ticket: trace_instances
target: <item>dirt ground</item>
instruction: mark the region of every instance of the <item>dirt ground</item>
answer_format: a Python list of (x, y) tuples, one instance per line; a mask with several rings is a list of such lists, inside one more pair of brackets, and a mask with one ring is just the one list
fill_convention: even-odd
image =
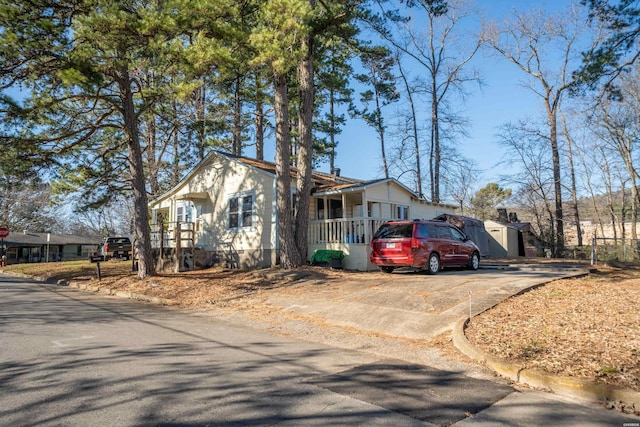
[(629, 268), (599, 268), (597, 272), (582, 278), (558, 280), (519, 296), (511, 298), (473, 319), (466, 332), (468, 339), (481, 349), (500, 358), (524, 364), (527, 368), (549, 373), (588, 380), (597, 383), (609, 384), (640, 392), (640, 268)]
[[(481, 349), (502, 359), (518, 363), (537, 370), (640, 391), (640, 274), (640, 267), (598, 267), (597, 271), (583, 278), (558, 280), (508, 300), (474, 318), (467, 330), (467, 338)], [(104, 275), (100, 283), (96, 280), (93, 268), (74, 273), (76, 281), (90, 285), (164, 298), (169, 305), (200, 310), (225, 310), (230, 315), (235, 311), (243, 311), (257, 318), (271, 315), (272, 321), (301, 320), (285, 313), (266, 313), (275, 309), (260, 303), (271, 289), (305, 281), (328, 289), (347, 277), (353, 279), (358, 273), (311, 267), (287, 272), (275, 269), (268, 269), (246, 272), (216, 268), (200, 271), (160, 275), (137, 281), (128, 263), (109, 262), (103, 264)], [(448, 336), (441, 336), (427, 345), (434, 347), (443, 354), (456, 357)], [(319, 319), (309, 333), (320, 334), (322, 325)], [(412, 346), (424, 346), (426, 343), (403, 343)], [(345, 335), (362, 331), (343, 331)]]

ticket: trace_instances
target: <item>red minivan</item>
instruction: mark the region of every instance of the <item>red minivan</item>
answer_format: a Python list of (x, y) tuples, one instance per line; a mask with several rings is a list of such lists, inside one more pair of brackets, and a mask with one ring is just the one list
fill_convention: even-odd
[(370, 261), (383, 271), (389, 273), (399, 267), (409, 267), (424, 269), (430, 274), (437, 274), (443, 267), (456, 266), (466, 266), (474, 270), (479, 269), (480, 255), (478, 247), (459, 229), (450, 223), (439, 221), (416, 220), (412, 221), (393, 221), (387, 222), (380, 226), (373, 238), (371, 245)]

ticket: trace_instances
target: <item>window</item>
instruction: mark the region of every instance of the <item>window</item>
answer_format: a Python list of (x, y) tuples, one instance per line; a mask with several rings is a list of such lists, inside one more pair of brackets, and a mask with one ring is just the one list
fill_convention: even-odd
[(410, 224), (383, 224), (375, 234), (373, 239), (380, 239), (403, 238), (411, 238), (413, 230), (413, 224), (409, 223)]
[(436, 228), (436, 233), (434, 237), (440, 238), (443, 239), (451, 239), (451, 230), (448, 226), (444, 225), (442, 226), (438, 225), (434, 228)]
[(397, 219), (406, 220), (409, 218), (408, 206), (396, 206), (396, 217)]
[(418, 223), (416, 227), (415, 233), (415, 237), (419, 239), (425, 239), (429, 237), (429, 228), (427, 224)]
[(234, 229), (249, 228), (253, 226), (253, 220), (255, 208), (254, 203), (255, 194), (251, 193), (243, 193), (245, 194), (234, 195), (228, 199), (228, 229)]
[(179, 222), (193, 222), (193, 206), (191, 202), (178, 202), (176, 209), (176, 220)]
[(453, 237), (456, 240), (464, 241), (465, 240), (465, 236), (460, 232), (456, 229), (452, 228), (450, 230)]
[(317, 201), (317, 219), (321, 220), (325, 219), (324, 199), (316, 199)]

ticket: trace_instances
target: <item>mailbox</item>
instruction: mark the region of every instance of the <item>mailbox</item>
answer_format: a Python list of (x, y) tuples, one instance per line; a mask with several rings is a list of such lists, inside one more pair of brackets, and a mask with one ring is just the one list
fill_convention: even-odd
[(90, 262), (95, 263), (103, 262), (105, 257), (102, 255), (92, 255), (89, 257), (90, 261)]

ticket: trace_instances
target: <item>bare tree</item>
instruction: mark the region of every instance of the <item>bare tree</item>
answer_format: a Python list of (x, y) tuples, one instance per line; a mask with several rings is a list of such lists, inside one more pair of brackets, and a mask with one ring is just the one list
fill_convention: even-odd
[(574, 144), (572, 136), (564, 114), (561, 113), (562, 131), (566, 141), (567, 147), (567, 157), (569, 169), (571, 190), (572, 207), (575, 225), (576, 229), (577, 241), (578, 246), (583, 246), (582, 232), (580, 222), (580, 218), (578, 200), (578, 195), (575, 170), (573, 158), (573, 150)]
[(446, 1), (417, 1), (408, 20), (396, 20), (396, 31), (379, 31), (384, 39), (422, 68), (425, 72), (425, 85), (422, 90), (429, 96), (430, 128), (429, 151), (430, 155), (429, 170), (432, 202), (441, 201), (442, 154), (443, 126), (446, 126), (446, 113), (443, 118), (445, 105), (455, 96), (465, 96), (468, 83), (480, 83), (480, 78), (476, 72), (467, 72), (468, 64), (478, 51), (483, 42), (481, 37), (474, 37), (462, 32), (465, 19), (472, 15), (471, 7), (463, 0)]
[(348, 107), (351, 117), (360, 117), (370, 126), (374, 129), (380, 142), (382, 165), (385, 178), (390, 177), (385, 144), (387, 126), (384, 119), (383, 108), (389, 104), (398, 100), (399, 96), (395, 86), (395, 78), (392, 72), (395, 62), (386, 48), (377, 46), (363, 52), (361, 56), (363, 66), (368, 72), (356, 75), (355, 79), (368, 87), (365, 91), (360, 93), (360, 102), (363, 108), (359, 108), (353, 103)]
[(409, 110), (407, 124), (408, 126), (407, 139), (412, 141), (412, 148), (415, 165), (415, 173), (416, 191), (418, 195), (423, 196), (422, 175), (421, 159), (420, 140), (418, 129), (417, 103), (414, 99), (415, 85), (411, 82), (407, 71), (401, 60), (401, 51), (396, 48), (395, 56), (401, 82), (404, 88)]
[(606, 197), (607, 203), (606, 205), (613, 231), (614, 239), (617, 239), (617, 232), (616, 223), (619, 221), (615, 211), (613, 189), (612, 170), (612, 166), (607, 155), (601, 145), (597, 147), (600, 155), (601, 161), (597, 163), (597, 167), (600, 169), (602, 178), (606, 189)]
[(577, 151), (577, 154), (584, 173), (584, 183), (588, 192), (589, 197), (601, 234), (604, 235), (604, 226), (599, 205), (597, 202), (597, 188), (595, 187), (593, 174), (596, 169), (594, 155), (593, 156), (594, 151), (589, 147)]
[(521, 165), (518, 173), (502, 178), (505, 183), (516, 189), (514, 198), (531, 218), (526, 218), (534, 223), (538, 236), (547, 248), (552, 249), (555, 243), (555, 218), (553, 208), (553, 170), (551, 166), (551, 154), (546, 145), (540, 142), (547, 137), (540, 134), (536, 127), (524, 121), (514, 124), (510, 123), (502, 126), (498, 137), (498, 142), (507, 148), (504, 162)]
[(544, 140), (551, 150), (552, 156), (555, 206), (554, 210), (555, 222), (555, 233), (552, 251), (553, 256), (560, 256), (564, 248), (564, 219), (563, 208), (560, 145), (558, 134), (558, 116), (563, 98), (568, 91), (578, 83), (578, 77), (572, 74), (573, 69), (579, 64), (585, 41), (591, 42), (592, 50), (599, 42), (598, 34), (591, 33), (587, 25), (586, 9), (573, 3), (569, 8), (554, 16), (548, 15), (541, 9), (528, 12), (514, 12), (514, 18), (500, 27), (494, 24), (488, 27), (486, 32), (492, 47), (504, 57), (514, 64), (530, 78), (525, 85), (540, 98), (545, 109), (547, 124), (547, 130)]
[[(640, 90), (637, 85), (640, 78), (639, 67), (636, 66), (631, 72), (621, 75), (618, 81), (619, 98), (609, 99), (600, 98), (595, 107), (591, 122), (591, 129), (602, 145), (601, 152), (614, 156), (623, 163), (626, 174), (625, 181), (629, 182), (631, 194), (631, 238), (637, 239), (637, 225), (640, 192), (638, 188), (638, 160), (637, 151), (640, 146)], [(621, 179), (620, 185), (624, 184)]]

